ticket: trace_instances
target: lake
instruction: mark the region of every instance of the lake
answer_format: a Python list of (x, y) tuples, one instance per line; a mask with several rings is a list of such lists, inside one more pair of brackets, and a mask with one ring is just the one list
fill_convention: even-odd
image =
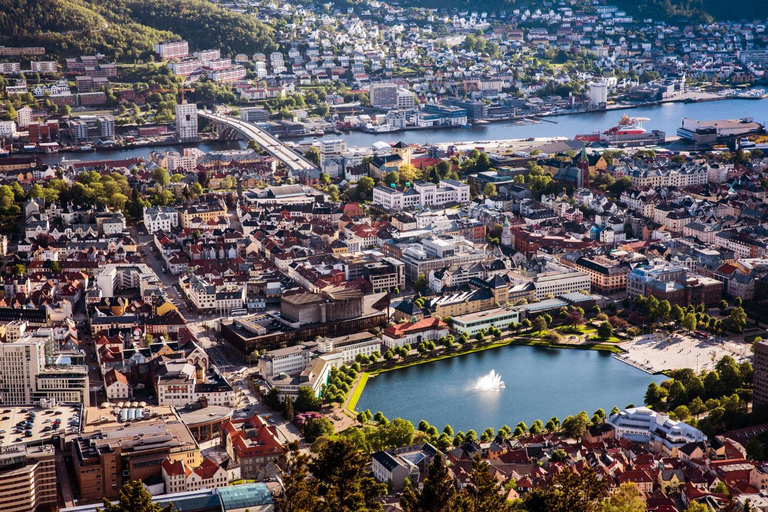
[[(614, 405), (623, 408), (628, 404), (642, 405), (645, 392), (650, 383), (663, 381), (663, 376), (649, 375), (613, 358), (611, 353), (588, 350), (546, 348), (521, 346), (507, 346), (383, 373), (369, 380), (357, 405), (357, 411), (369, 409), (374, 413), (380, 411), (391, 420), (398, 417), (410, 420), (416, 426), (423, 418), (440, 430), (449, 423), (456, 432), (474, 429), (479, 433), (489, 427), (497, 429), (506, 424), (513, 428), (522, 420), (529, 426), (536, 418), (545, 423), (555, 415), (561, 420), (584, 410), (591, 416), (596, 409), (603, 408), (607, 414)], [(506, 387), (498, 390), (481, 391), (474, 389), (480, 379), (492, 370), (499, 374)]]

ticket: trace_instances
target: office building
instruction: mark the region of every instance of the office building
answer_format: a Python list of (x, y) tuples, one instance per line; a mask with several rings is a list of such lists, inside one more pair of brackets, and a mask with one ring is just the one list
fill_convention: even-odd
[(79, 487), (81, 501), (93, 501), (116, 497), (125, 482), (153, 478), (162, 480), (162, 462), (168, 458), (171, 462), (180, 461), (191, 467), (198, 467), (202, 461), (199, 446), (187, 427), (171, 408), (163, 408), (163, 413), (149, 418), (149, 410), (142, 410), (138, 416), (134, 413), (130, 423), (118, 423), (117, 418), (102, 423), (97, 430), (80, 436), (71, 442), (74, 480)]
[(176, 104), (176, 131), (177, 135), (180, 140), (196, 140), (198, 137), (198, 127), (197, 106), (193, 103)]
[(27, 332), (14, 342), (0, 344), (0, 401), (7, 405), (29, 405), (38, 403), (44, 399), (53, 399), (67, 403), (82, 403), (87, 406), (89, 402), (89, 392), (87, 367), (55, 351), (52, 330), (48, 328), (42, 328), (32, 332)]
[(89, 141), (108, 139), (114, 139), (115, 131), (115, 121), (113, 116), (105, 115), (97, 116), (80, 116), (79, 118), (73, 119), (69, 122), (70, 132), (77, 143)]
[(57, 500), (57, 480), (55, 462), (55, 450), (53, 446), (48, 444), (30, 447), (23, 445), (5, 445), (0, 450), (0, 503), (4, 512), (33, 512), (43, 507), (55, 507)]
[(398, 86), (393, 83), (374, 83), (369, 86), (369, 98), (372, 106), (378, 108), (394, 108), (398, 106)]
[(266, 122), (269, 120), (269, 113), (266, 109), (255, 107), (240, 108), (240, 114), (241, 120), (253, 123)]
[(755, 405), (763, 405), (768, 404), (768, 340), (761, 340), (754, 343), (754, 359), (753, 363), (754, 373), (753, 379), (754, 397), (754, 401)]

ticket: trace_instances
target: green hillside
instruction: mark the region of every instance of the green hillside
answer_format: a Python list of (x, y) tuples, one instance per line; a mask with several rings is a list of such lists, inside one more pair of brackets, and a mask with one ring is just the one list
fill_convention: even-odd
[(153, 52), (155, 42), (170, 39), (187, 39), (193, 49), (220, 48), (227, 54), (275, 51), (277, 47), (273, 39), (273, 30), (251, 16), (232, 12), (203, 0), (182, 0), (178, 2), (166, 0), (52, 0), (45, 2), (38, 0), (0, 0), (0, 45), (10, 46), (29, 45), (45, 46), (49, 54), (63, 57), (102, 52), (110, 59), (125, 62), (147, 59)]
[(635, 15), (645, 18), (661, 19), (671, 21), (689, 20), (695, 22), (707, 22), (714, 19), (737, 21), (743, 19), (751, 20), (758, 19), (765, 19), (768, 15), (768, 2), (749, 0), (733, 0), (726, 2), (719, 0), (617, 0), (615, 3)]

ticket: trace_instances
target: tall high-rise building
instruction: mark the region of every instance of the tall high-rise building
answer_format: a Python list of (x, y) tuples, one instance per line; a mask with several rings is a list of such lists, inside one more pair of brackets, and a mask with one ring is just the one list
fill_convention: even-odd
[(42, 328), (32, 332), (27, 332), (15, 342), (0, 344), (0, 402), (6, 405), (30, 405), (38, 402), (42, 399), (55, 399), (61, 402), (89, 404), (89, 384), (87, 366), (62, 363), (70, 358), (60, 358), (54, 347), (53, 337), (51, 328)]
[(198, 127), (197, 108), (195, 103), (184, 103), (176, 105), (176, 131), (177, 135), (180, 140), (194, 140), (198, 138)]
[(754, 343), (754, 358), (753, 362), (754, 374), (753, 381), (754, 395), (753, 400), (755, 405), (768, 405), (768, 340), (764, 340)]

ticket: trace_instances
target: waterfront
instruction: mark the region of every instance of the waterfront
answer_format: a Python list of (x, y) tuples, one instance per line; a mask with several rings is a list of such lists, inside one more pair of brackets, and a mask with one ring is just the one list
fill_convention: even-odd
[[(459, 127), (374, 134), (355, 131), (339, 135), (327, 134), (324, 138), (340, 138), (346, 140), (348, 146), (369, 146), (377, 141), (394, 142), (402, 141), (409, 144), (419, 144), (445, 142), (460, 142), (515, 139), (523, 139), (531, 137), (573, 137), (578, 134), (605, 130), (615, 125), (623, 114), (652, 119), (644, 127), (665, 131), (668, 137), (675, 135), (683, 117), (705, 120), (752, 117), (759, 122), (767, 122), (764, 113), (768, 100), (727, 99), (718, 101), (695, 103), (668, 103), (623, 110), (604, 111), (547, 117), (541, 124), (515, 125), (509, 122), (497, 122), (465, 128)], [(147, 157), (153, 150), (161, 152), (168, 150), (183, 151), (183, 147), (192, 147), (179, 145), (175, 146), (151, 147), (98, 151), (87, 153), (65, 153), (41, 155), (42, 161), (50, 166), (64, 159), (88, 161), (137, 157)], [(246, 144), (241, 141), (211, 141), (201, 143), (196, 146), (204, 152), (215, 150), (243, 148)], [(288, 140), (298, 143), (310, 143), (316, 138), (309, 136), (304, 138)]]
[[(589, 350), (545, 348), (521, 346), (507, 346), (384, 373), (369, 380), (356, 407), (358, 411), (368, 409), (375, 413), (380, 410), (389, 418), (403, 417), (417, 424), (423, 418), (440, 430), (449, 423), (455, 431), (473, 429), (479, 433), (489, 427), (496, 429), (506, 424), (513, 428), (520, 420), (529, 425), (538, 418), (545, 422), (554, 415), (561, 419), (585, 409), (590, 416), (598, 407), (608, 411), (614, 406), (623, 407), (629, 403), (641, 405), (648, 383), (662, 381), (663, 377), (650, 375), (614, 359), (610, 353)], [(479, 380), (488, 374), (494, 369), (505, 384), (503, 389), (484, 391), (475, 389)]]

